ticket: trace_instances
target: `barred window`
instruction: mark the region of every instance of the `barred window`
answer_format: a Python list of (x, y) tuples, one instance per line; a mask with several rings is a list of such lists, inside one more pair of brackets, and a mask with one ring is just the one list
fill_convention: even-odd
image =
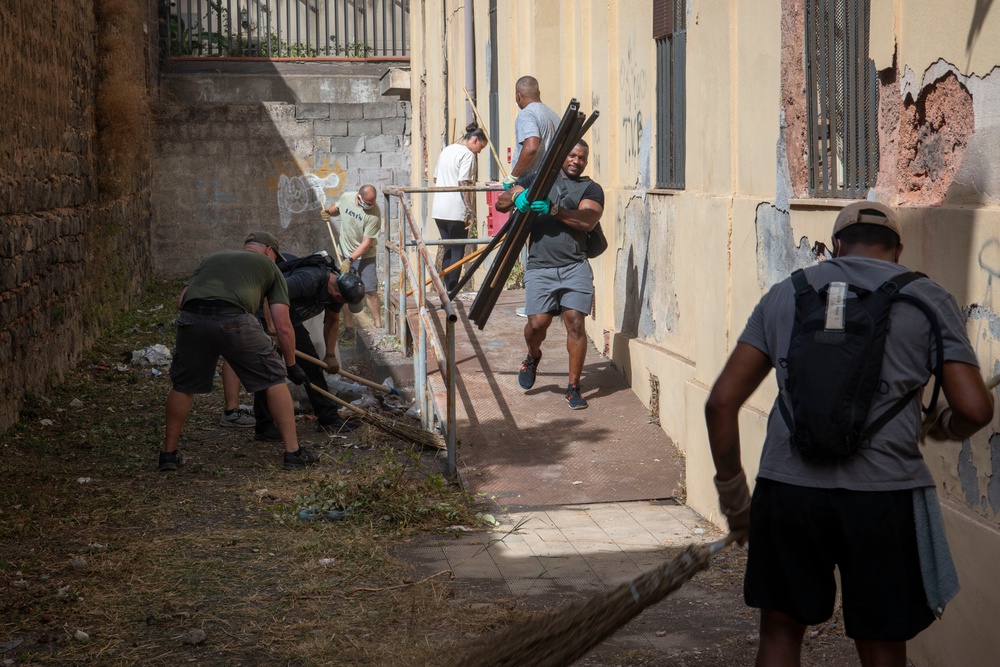
[(809, 193), (817, 197), (861, 198), (875, 183), (879, 162), (877, 122), (878, 90), (874, 63), (869, 57), (869, 0), (806, 0), (806, 96), (808, 127)]
[(656, 42), (657, 120), (657, 157), (656, 186), (662, 188), (685, 188), (686, 76), (686, 20), (684, 0), (653, 0), (653, 36)]

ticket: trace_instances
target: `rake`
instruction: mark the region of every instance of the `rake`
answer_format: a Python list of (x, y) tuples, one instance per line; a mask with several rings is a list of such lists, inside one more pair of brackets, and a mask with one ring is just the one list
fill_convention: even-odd
[(449, 663), (462, 667), (555, 667), (569, 665), (606, 639), (640, 613), (679, 588), (696, 574), (709, 566), (711, 557), (733, 542), (745, 538), (746, 532), (740, 531), (708, 545), (689, 545), (683, 552), (656, 568), (610, 591), (596, 596), (587, 601), (559, 610), (541, 618), (532, 617), (505, 629), (502, 633), (481, 639), (465, 652), (455, 656)]

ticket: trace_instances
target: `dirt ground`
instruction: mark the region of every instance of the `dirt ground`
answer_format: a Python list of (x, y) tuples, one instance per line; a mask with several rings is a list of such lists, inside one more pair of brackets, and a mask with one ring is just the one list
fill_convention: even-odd
[[(172, 347), (173, 304), (179, 285), (163, 283), (153, 286), (53, 390), (27, 398), (20, 422), (0, 435), (0, 665), (373, 665), (454, 665), (467, 645), (508, 625), (583, 599), (579, 592), (567, 590), (539, 598), (512, 598), (494, 585), (453, 579), (450, 572), (423, 572), (407, 552), (429, 536), (462, 538), (451, 526), (485, 530), (485, 506), (445, 481), (439, 452), (418, 449), (367, 424), (341, 439), (317, 433), (309, 414), (298, 417), (301, 442), (322, 452), (321, 464), (299, 473), (280, 470), (280, 444), (254, 441), (247, 430), (220, 425), (221, 389), (197, 399), (180, 445), (188, 460), (178, 473), (160, 474), (154, 468), (162, 442), (163, 406), (169, 384), (165, 368), (130, 363), (132, 352), (156, 343)], [(755, 617), (741, 602), (742, 552), (733, 549), (717, 556), (714, 565), (577, 663), (592, 666), (752, 665), (756, 642)], [(858, 664), (852, 647), (836, 624), (816, 629), (807, 639), (803, 664), (828, 667)], [(631, 636), (652, 631), (674, 639), (672, 651), (654, 655), (638, 648)], [(342, 520), (303, 520), (302, 510), (348, 512)]]

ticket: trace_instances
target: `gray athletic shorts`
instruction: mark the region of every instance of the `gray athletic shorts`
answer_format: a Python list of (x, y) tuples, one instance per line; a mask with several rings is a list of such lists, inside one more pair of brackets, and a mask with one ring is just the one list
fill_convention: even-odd
[(351, 265), (364, 284), (366, 293), (376, 292), (378, 289), (378, 279), (376, 269), (376, 257), (360, 258), (353, 261)]
[(525, 312), (527, 316), (545, 313), (558, 314), (566, 310), (573, 310), (585, 313), (590, 313), (594, 294), (593, 275), (589, 262), (585, 261), (572, 265), (554, 268), (539, 268), (529, 269), (525, 275), (525, 287), (526, 293)]
[(283, 381), (286, 375), (285, 363), (274, 342), (263, 330), (256, 316), (245, 313), (205, 315), (183, 310), (177, 320), (177, 339), (170, 374), (174, 389), (181, 392), (202, 394), (211, 392), (219, 355), (229, 362), (248, 392), (260, 391)]

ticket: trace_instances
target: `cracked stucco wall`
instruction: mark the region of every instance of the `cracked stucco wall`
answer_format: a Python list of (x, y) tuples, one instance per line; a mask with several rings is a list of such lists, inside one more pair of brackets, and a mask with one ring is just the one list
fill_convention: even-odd
[(624, 236), (618, 246), (615, 267), (614, 292), (614, 323), (617, 330), (625, 335), (659, 342), (676, 329), (678, 314), (673, 260), (676, 218), (673, 208), (658, 198), (633, 197), (617, 199), (616, 218)]

